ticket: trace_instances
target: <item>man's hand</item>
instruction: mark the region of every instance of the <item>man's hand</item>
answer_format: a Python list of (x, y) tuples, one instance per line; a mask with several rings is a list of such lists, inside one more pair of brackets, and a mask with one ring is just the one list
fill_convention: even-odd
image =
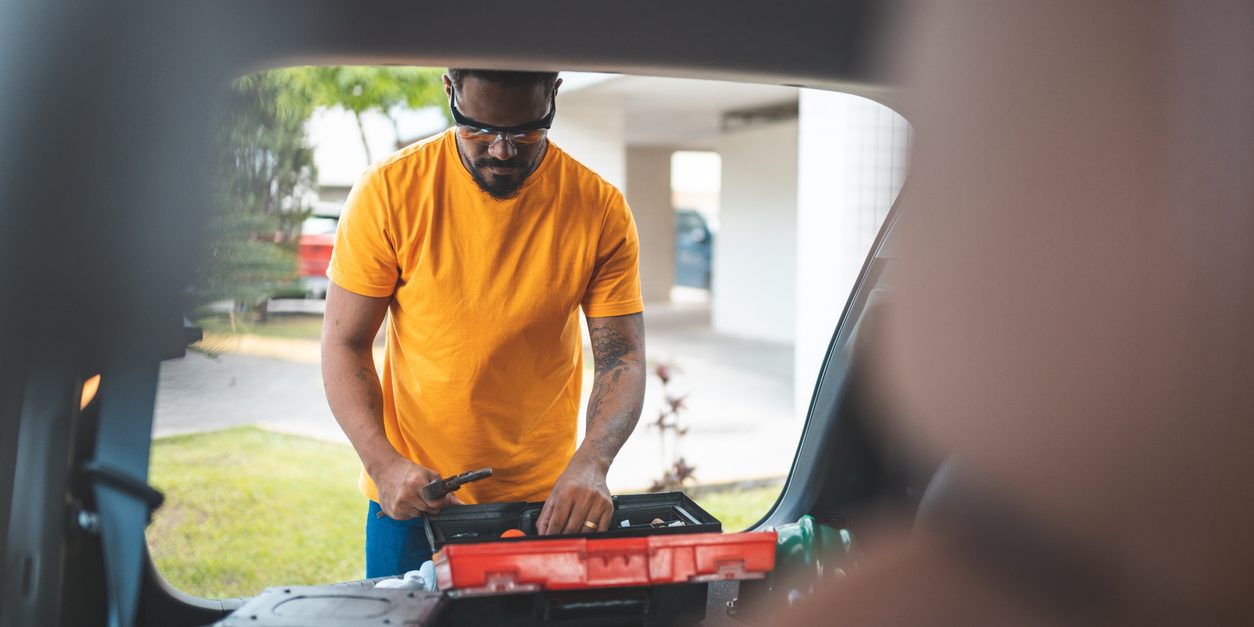
[(566, 534), (608, 530), (613, 514), (613, 504), (606, 482), (606, 476), (611, 463), (628, 436), (632, 433), (640, 415), (645, 382), (643, 317), (639, 313), (613, 317), (591, 317), (587, 319), (595, 363), (595, 375), (588, 408), (588, 428), (583, 442), (556, 483), (537, 521), (537, 531), (542, 535)]
[[(541, 535), (572, 534), (607, 530), (613, 514), (613, 503), (606, 482), (607, 468), (594, 461), (576, 454), (558, 479), (537, 520), (537, 532)], [(595, 529), (587, 523), (596, 524)]]
[(423, 488), (430, 483), (442, 478), (439, 474), (430, 469), (410, 461), (398, 455), (395, 460), (383, 467), (374, 478), (380, 506), (385, 515), (396, 520), (405, 520), (412, 519), (424, 514), (434, 514), (451, 504), (463, 504), (461, 500), (451, 493), (433, 501), (427, 500), (423, 495)]

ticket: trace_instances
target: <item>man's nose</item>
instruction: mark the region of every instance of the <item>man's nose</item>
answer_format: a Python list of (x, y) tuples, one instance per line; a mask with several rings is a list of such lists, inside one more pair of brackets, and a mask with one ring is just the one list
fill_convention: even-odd
[(513, 143), (503, 137), (499, 137), (489, 148), (489, 154), (494, 158), (500, 160), (507, 160), (513, 157), (517, 154), (517, 150)]

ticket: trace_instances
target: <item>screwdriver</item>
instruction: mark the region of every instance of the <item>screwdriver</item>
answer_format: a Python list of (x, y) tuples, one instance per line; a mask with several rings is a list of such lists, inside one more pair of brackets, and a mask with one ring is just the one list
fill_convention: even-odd
[[(493, 473), (491, 466), (477, 470), (466, 472), (445, 478), (435, 480), (423, 487), (422, 493), (424, 498), (429, 501), (438, 499), (452, 492), (459, 490), (462, 485), (491, 477)], [(382, 518), (385, 514), (381, 511), (376, 514), (376, 518)]]

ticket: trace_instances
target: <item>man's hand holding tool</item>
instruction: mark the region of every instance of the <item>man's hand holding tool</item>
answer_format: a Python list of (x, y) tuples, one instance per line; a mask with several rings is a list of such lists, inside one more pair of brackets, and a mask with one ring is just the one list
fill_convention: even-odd
[(402, 458), (386, 469), (376, 480), (381, 511), (375, 516), (380, 517), (385, 515), (396, 520), (408, 520), (427, 514), (434, 514), (451, 504), (465, 504), (453, 494), (464, 484), (490, 477), (493, 471), (490, 467), (444, 478), (432, 470)]

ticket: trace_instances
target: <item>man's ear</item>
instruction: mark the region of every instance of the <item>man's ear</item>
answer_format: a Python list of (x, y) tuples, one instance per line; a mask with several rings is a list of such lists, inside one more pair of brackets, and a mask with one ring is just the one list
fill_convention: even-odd
[(557, 95), (559, 87), (560, 87), (563, 81), (559, 76), (555, 81), (553, 88), (553, 93), (554, 97)]
[(444, 74), (442, 77), (443, 88), (447, 98), (451, 99), (452, 95), (452, 80), (448, 74)]

